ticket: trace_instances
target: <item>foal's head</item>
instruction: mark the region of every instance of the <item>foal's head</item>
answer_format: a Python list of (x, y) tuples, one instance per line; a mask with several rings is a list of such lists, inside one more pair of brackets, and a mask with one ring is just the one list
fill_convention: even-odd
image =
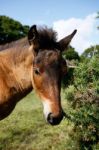
[(40, 97), (41, 97), (44, 108), (44, 113), (47, 121), (52, 125), (56, 125), (60, 123), (63, 118), (64, 114), (61, 104), (61, 99), (60, 95), (61, 87), (61, 82), (62, 76), (66, 70), (66, 63), (62, 56), (62, 51), (64, 51), (67, 47), (76, 32), (76, 30), (70, 35), (64, 38), (58, 42), (56, 42), (56, 33), (51, 29), (47, 29), (37, 30), (36, 26), (35, 25), (31, 27), (29, 32), (28, 35), (28, 39), (30, 44), (33, 51), (33, 55), (34, 55), (32, 75), (33, 85), (34, 89), (36, 90)]

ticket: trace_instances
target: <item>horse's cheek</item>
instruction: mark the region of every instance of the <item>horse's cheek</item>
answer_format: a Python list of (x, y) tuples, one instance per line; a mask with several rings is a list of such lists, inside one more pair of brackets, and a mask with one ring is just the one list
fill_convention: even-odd
[(42, 77), (40, 77), (34, 76), (34, 86), (36, 90), (40, 90), (42, 88), (43, 82), (43, 81)]

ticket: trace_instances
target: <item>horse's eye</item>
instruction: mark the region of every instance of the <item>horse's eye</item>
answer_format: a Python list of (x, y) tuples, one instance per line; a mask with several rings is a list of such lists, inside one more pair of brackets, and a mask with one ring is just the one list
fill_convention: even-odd
[(34, 68), (34, 71), (36, 75), (40, 75), (40, 71), (39, 68)]

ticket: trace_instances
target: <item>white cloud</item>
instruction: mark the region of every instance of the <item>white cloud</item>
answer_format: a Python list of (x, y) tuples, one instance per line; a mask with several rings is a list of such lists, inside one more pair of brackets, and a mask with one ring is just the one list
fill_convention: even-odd
[(96, 30), (97, 30), (96, 27), (96, 15), (95, 13), (90, 15), (89, 15), (84, 18), (85, 19), (77, 18), (71, 18), (67, 20), (63, 20), (55, 21), (53, 24), (53, 28), (58, 32), (58, 36), (59, 38), (57, 39), (60, 39), (69, 34), (75, 29), (77, 29), (78, 32), (77, 33), (71, 43), (72, 46), (75, 47), (75, 48), (79, 53), (80, 54), (87, 48), (91, 46), (92, 45), (96, 44), (96, 41), (93, 39), (97, 39), (93, 37), (96, 36), (98, 37)]

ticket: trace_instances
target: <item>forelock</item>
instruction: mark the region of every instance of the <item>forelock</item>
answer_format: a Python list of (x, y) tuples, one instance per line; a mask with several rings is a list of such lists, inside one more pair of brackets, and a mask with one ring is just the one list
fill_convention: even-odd
[(45, 49), (44, 48), (50, 49), (51, 48), (56, 48), (57, 43), (56, 45), (57, 41), (56, 43), (57, 40), (57, 33), (51, 28), (43, 27), (45, 28), (38, 28), (39, 38), (39, 39), (40, 44), (41, 48)]

